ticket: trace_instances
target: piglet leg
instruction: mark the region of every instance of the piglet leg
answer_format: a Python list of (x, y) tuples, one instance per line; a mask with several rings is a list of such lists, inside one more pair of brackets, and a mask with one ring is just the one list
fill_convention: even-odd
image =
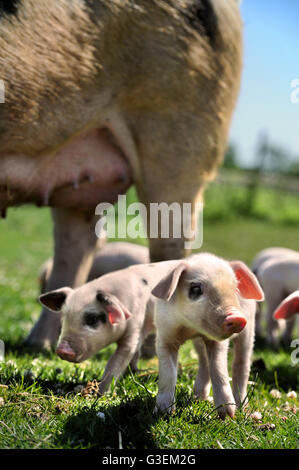
[(229, 377), (227, 365), (227, 355), (229, 342), (227, 340), (220, 342), (206, 340), (206, 344), (209, 363), (210, 374), (212, 383), (214, 403), (217, 409), (219, 416), (223, 419), (227, 416), (233, 417), (235, 413), (235, 402), (229, 382)]
[(254, 314), (247, 317), (247, 324), (243, 331), (239, 334), (238, 334), (234, 340), (234, 355), (232, 367), (232, 377), (233, 393), (235, 401), (238, 407), (242, 405), (246, 405), (247, 397), (247, 386), (251, 365), (251, 360), (254, 342), (255, 328), (255, 319)]
[(210, 381), (209, 362), (206, 349), (206, 346), (202, 338), (197, 338), (192, 341), (197, 352), (199, 360), (199, 366), (198, 371), (194, 385), (194, 393), (196, 398), (203, 400), (207, 400), (209, 396), (211, 384)]
[(286, 322), (284, 331), (282, 337), (282, 341), (283, 345), (287, 347), (291, 345), (290, 344), (292, 340), (292, 334), (294, 327), (295, 329), (295, 324), (296, 320), (295, 317), (290, 319)]
[(116, 351), (110, 358), (107, 364), (102, 378), (99, 387), (99, 393), (104, 394), (108, 390), (113, 378), (117, 381), (119, 377), (123, 374), (131, 361), (136, 358), (136, 354), (138, 354), (140, 342), (140, 331), (135, 331), (134, 334), (125, 336), (118, 342)]
[(170, 413), (174, 410), (175, 395), (175, 391), (177, 376), (178, 346), (165, 342), (162, 338), (158, 337), (157, 340), (157, 352), (159, 360), (159, 378), (158, 393), (156, 403), (155, 412), (160, 411)]
[(273, 318), (273, 314), (275, 310), (280, 303), (283, 299), (285, 295), (283, 291), (278, 283), (274, 284), (273, 282), (268, 287), (268, 285), (264, 287), (265, 297), (267, 299), (266, 322), (266, 329), (267, 331), (266, 340), (268, 344), (271, 348), (276, 349), (279, 347), (279, 322)]
[[(73, 210), (59, 209), (52, 209), (52, 213), (54, 224), (54, 240), (55, 244), (54, 263), (52, 272), (46, 286), (47, 291), (54, 290), (61, 287), (67, 286), (75, 288), (83, 284), (87, 279), (94, 257), (96, 248), (99, 241), (95, 234), (95, 225), (98, 219), (92, 214)], [(55, 346), (60, 332), (61, 321), (59, 313), (54, 313), (45, 308), (43, 308), (39, 319), (33, 328), (27, 339), (27, 344), (40, 348), (50, 348)]]

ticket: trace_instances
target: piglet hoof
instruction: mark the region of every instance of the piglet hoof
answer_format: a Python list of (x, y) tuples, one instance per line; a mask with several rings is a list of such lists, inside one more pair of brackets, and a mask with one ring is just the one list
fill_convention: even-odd
[(175, 407), (174, 405), (170, 406), (165, 409), (162, 409), (156, 405), (154, 409), (154, 414), (163, 414), (169, 416), (175, 413)]
[(213, 402), (213, 398), (209, 395), (210, 393), (210, 387), (208, 387), (204, 389), (200, 389), (200, 390), (194, 387), (194, 397), (195, 401), (208, 401)]
[(162, 396), (164, 395), (157, 397), (157, 400), (156, 405), (154, 409), (154, 413), (157, 414), (165, 414), (170, 415), (174, 413), (175, 411), (175, 405), (173, 400), (168, 398), (170, 397), (168, 396)]
[(231, 418), (234, 418), (236, 407), (234, 404), (227, 404), (225, 405), (220, 405), (217, 409), (218, 414), (221, 419), (224, 420), (227, 416)]

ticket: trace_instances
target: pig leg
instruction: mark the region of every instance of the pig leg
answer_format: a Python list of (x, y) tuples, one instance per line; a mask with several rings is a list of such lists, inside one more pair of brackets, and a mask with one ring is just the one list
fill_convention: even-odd
[(292, 318), (285, 322), (285, 328), (282, 337), (282, 341), (285, 346), (289, 346), (292, 340), (292, 336), (293, 330), (295, 326), (295, 322), (296, 322), (295, 318)]
[(170, 414), (174, 409), (175, 393), (177, 374), (178, 348), (172, 344), (167, 343), (158, 337), (157, 342), (157, 352), (159, 360), (159, 378), (158, 393), (156, 403), (155, 412), (162, 411)]
[(267, 330), (266, 339), (268, 345), (275, 349), (277, 349), (279, 345), (279, 339), (278, 335), (279, 331), (279, 325), (278, 321), (273, 318), (273, 314), (276, 308), (284, 298), (284, 293), (278, 285), (271, 283), (271, 285), (267, 291), (264, 287), (265, 297), (267, 301), (266, 320), (266, 332)]
[(116, 380), (122, 375), (132, 360), (136, 359), (136, 355), (139, 351), (140, 337), (140, 331), (135, 331), (134, 334), (128, 335), (122, 338), (118, 343), (117, 348), (115, 352), (108, 361), (102, 378), (99, 387), (99, 393), (104, 394), (108, 390), (110, 385), (113, 378)]
[(206, 340), (206, 344), (209, 363), (209, 367), (213, 390), (214, 403), (217, 409), (219, 415), (223, 420), (228, 415), (233, 418), (235, 412), (235, 402), (229, 382), (229, 377), (227, 365), (227, 357), (229, 342), (228, 340), (218, 342)]
[(132, 372), (138, 372), (138, 362), (140, 355), (140, 351), (139, 346), (133, 357), (131, 361), (130, 362), (130, 367)]
[[(146, 317), (141, 333), (138, 348), (133, 358), (130, 363), (131, 368), (133, 372), (138, 372), (138, 361), (140, 356), (144, 357), (149, 358), (153, 357), (156, 353), (156, 349), (155, 345), (156, 341), (154, 319), (155, 305), (154, 301), (150, 300), (147, 307)], [(150, 339), (151, 348), (149, 351), (147, 340)], [(146, 354), (143, 352), (146, 351)]]
[(256, 316), (255, 329), (256, 337), (258, 338), (262, 338), (263, 334), (262, 323), (262, 306), (259, 302), (257, 305)]
[[(83, 284), (86, 280), (94, 258), (96, 248), (99, 241), (95, 234), (95, 225), (98, 219), (94, 215), (81, 212), (75, 210), (53, 209), (52, 212), (54, 224), (54, 240), (55, 244), (54, 263), (52, 272), (46, 287), (48, 291), (56, 289), (64, 286), (77, 287)], [(61, 323), (60, 314), (51, 312), (47, 309), (43, 308), (39, 319), (33, 328), (27, 339), (27, 343), (31, 346), (42, 348), (49, 348), (54, 347), (59, 335)]]
[[(192, 113), (182, 122), (180, 108), (173, 114), (162, 115), (158, 108), (154, 114), (155, 118), (145, 116), (138, 116), (139, 120), (135, 123), (138, 133), (140, 146), (139, 150), (141, 163), (136, 181), (136, 185), (140, 201), (147, 207), (146, 216), (147, 232), (149, 240), (150, 256), (152, 262), (183, 258), (189, 253), (191, 247), (184, 244), (193, 237), (189, 233), (195, 229), (205, 184), (209, 180), (219, 161), (223, 150), (222, 145), (222, 138), (218, 143), (215, 129), (201, 129), (200, 123), (192, 117)], [(180, 129), (181, 134), (174, 132), (174, 129)], [(162, 227), (162, 222), (165, 230), (163, 234)], [(210, 138), (209, 132), (214, 137)], [(160, 210), (158, 214), (158, 205)]]
[(202, 338), (197, 338), (192, 341), (197, 352), (199, 360), (199, 366), (198, 371), (194, 385), (194, 393), (196, 398), (203, 400), (207, 400), (209, 396), (210, 390), (211, 385), (210, 380), (209, 363), (205, 344)]
[(247, 389), (247, 385), (250, 372), (252, 354), (254, 342), (254, 314), (247, 318), (247, 324), (243, 331), (239, 334), (238, 334), (234, 340), (234, 355), (232, 367), (232, 382), (234, 399), (238, 407), (246, 405)]

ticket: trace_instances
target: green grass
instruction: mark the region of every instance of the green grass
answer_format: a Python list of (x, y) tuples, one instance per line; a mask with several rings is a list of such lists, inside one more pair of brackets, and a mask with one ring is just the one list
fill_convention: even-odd
[[(196, 357), (190, 343), (186, 343), (180, 353), (180, 364), (177, 388), (177, 404), (175, 413), (172, 417), (154, 416), (153, 411), (157, 389), (157, 358), (140, 361), (140, 372), (134, 376), (128, 374), (112, 387), (109, 393), (101, 398), (84, 398), (76, 387), (94, 379), (100, 378), (108, 358), (115, 346), (111, 346), (80, 365), (71, 364), (61, 360), (53, 353), (35, 353), (25, 348), (22, 343), (39, 314), (37, 274), (41, 264), (52, 252), (51, 224), (49, 211), (29, 207), (10, 210), (7, 221), (0, 221), (0, 239), (1, 253), (0, 276), (0, 337), (6, 344), (6, 360), (0, 366), (0, 392), (3, 399), (0, 409), (0, 448), (119, 448), (120, 436), (124, 448), (152, 449), (239, 448), (243, 449), (262, 448), (299, 448), (299, 419), (294, 407), (299, 407), (298, 399), (287, 399), (286, 392), (299, 389), (298, 366), (291, 366), (290, 348), (273, 353), (262, 344), (256, 344), (254, 356), (255, 366), (252, 370), (251, 379), (256, 383), (249, 388), (250, 401), (248, 409), (238, 411), (234, 420), (219, 420), (212, 404), (193, 400), (192, 389), (196, 373)], [(212, 204), (205, 214), (203, 250), (250, 263), (255, 253), (266, 246), (281, 245), (298, 249), (298, 227), (294, 224), (282, 224), (277, 221), (262, 220), (255, 218), (231, 217), (227, 219), (214, 217)], [(275, 399), (269, 394), (272, 387), (281, 390), (281, 398)], [(260, 422), (254, 421), (250, 416), (253, 411), (258, 411), (263, 415)], [(98, 411), (105, 414), (105, 422), (97, 415)], [(206, 198), (214, 198), (215, 194), (210, 193)]]

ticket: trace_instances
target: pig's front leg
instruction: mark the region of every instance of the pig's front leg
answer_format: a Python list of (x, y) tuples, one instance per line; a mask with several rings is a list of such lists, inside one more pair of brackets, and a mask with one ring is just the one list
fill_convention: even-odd
[(296, 319), (294, 318), (292, 318), (287, 321), (286, 322), (284, 331), (282, 337), (282, 341), (283, 345), (287, 347), (291, 345), (290, 344), (292, 340), (292, 334), (293, 330), (295, 327)]
[(163, 340), (162, 338), (158, 337), (157, 342), (157, 351), (159, 362), (159, 376), (158, 393), (156, 403), (155, 412), (160, 411), (170, 413), (174, 410), (175, 395), (175, 391), (177, 376), (178, 347)]
[(207, 353), (206, 346), (202, 338), (197, 338), (192, 341), (197, 352), (199, 360), (199, 366), (198, 371), (194, 385), (194, 393), (196, 398), (203, 400), (207, 400), (209, 396), (211, 383), (210, 384), (210, 380), (209, 363)]
[(218, 342), (207, 340), (206, 343), (207, 351), (209, 362), (209, 367), (213, 390), (214, 403), (217, 409), (219, 416), (223, 419), (227, 416), (233, 417), (235, 413), (235, 402), (229, 382), (229, 377), (227, 363), (227, 357), (229, 342), (228, 340)]
[(269, 346), (274, 349), (278, 349), (279, 345), (279, 325), (278, 321), (273, 318), (273, 314), (276, 308), (284, 298), (284, 293), (281, 287), (278, 283), (274, 284), (272, 281), (271, 285), (264, 286), (265, 299), (267, 299), (266, 322), (266, 328), (267, 332), (266, 336), (266, 340)]
[(253, 314), (247, 317), (247, 322), (246, 326), (242, 332), (235, 337), (234, 342), (234, 355), (232, 367), (232, 384), (234, 399), (238, 407), (246, 405), (247, 391), (247, 386), (251, 365), (251, 360), (254, 342), (255, 328), (255, 316)]
[(133, 334), (127, 335), (121, 339), (118, 343), (117, 348), (114, 354), (109, 359), (99, 386), (99, 393), (104, 394), (108, 390), (113, 378), (117, 380), (125, 371), (132, 359), (135, 358), (140, 346), (140, 331), (135, 331)]
[[(46, 286), (47, 291), (53, 290), (64, 286), (77, 287), (83, 284), (86, 280), (94, 258), (96, 248), (99, 241), (95, 234), (95, 225), (98, 219), (93, 214), (89, 214), (73, 210), (57, 209), (53, 209), (52, 213), (54, 224), (54, 240), (55, 246), (54, 259), (54, 263), (51, 275)], [(61, 321), (59, 313), (54, 313), (45, 308), (43, 308), (39, 319), (33, 328), (27, 339), (27, 344), (40, 348), (50, 348), (55, 346), (60, 332)]]

